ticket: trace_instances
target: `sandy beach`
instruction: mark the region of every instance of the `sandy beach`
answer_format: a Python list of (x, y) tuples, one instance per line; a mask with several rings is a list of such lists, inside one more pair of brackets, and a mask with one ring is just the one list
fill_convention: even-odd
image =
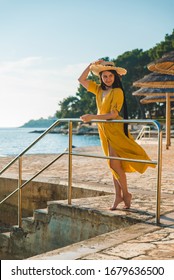
[[(102, 184), (105, 188), (107, 187), (112, 191), (113, 189), (112, 176), (106, 161), (105, 159), (90, 158), (86, 157), (73, 156), (73, 183), (99, 184), (102, 189)], [(128, 184), (130, 191), (134, 191), (138, 192), (151, 190), (156, 190), (157, 168), (148, 168), (144, 174), (134, 173), (127, 173)], [(169, 150), (166, 150), (164, 142), (162, 152), (162, 192), (173, 194), (174, 192), (174, 168), (173, 170), (174, 162), (174, 146), (170, 146)], [(37, 155), (27, 155), (23, 156), (22, 165), (23, 175), (23, 179), (26, 179), (33, 175), (47, 164), (57, 156), (53, 154), (39, 154)], [(69, 156), (65, 155), (59, 159), (59, 160), (37, 177), (38, 180), (46, 178), (50, 180), (63, 181), (67, 182), (68, 176), (68, 157)], [(91, 147), (77, 148), (73, 149), (74, 151), (84, 153), (100, 155), (104, 155), (103, 154), (101, 147), (97, 146), (98, 147)], [(144, 149), (145, 149), (152, 160), (157, 160), (157, 144), (141, 144)], [(5, 177), (11, 177), (13, 178), (18, 176), (18, 161), (5, 172), (0, 176)], [(2, 157), (0, 160), (0, 170), (14, 158), (11, 157)]]

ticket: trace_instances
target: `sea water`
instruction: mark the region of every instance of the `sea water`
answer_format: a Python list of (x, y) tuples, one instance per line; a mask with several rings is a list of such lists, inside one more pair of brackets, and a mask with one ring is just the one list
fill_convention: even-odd
[[(6, 156), (17, 155), (25, 149), (42, 134), (37, 132), (45, 130), (42, 128), (0, 128), (0, 156)], [(55, 133), (49, 133), (46, 135), (27, 152), (27, 154), (54, 154), (63, 152), (68, 146), (68, 135), (61, 134)], [(73, 141), (72, 145), (76, 147), (93, 146), (100, 146), (100, 141), (98, 136), (82, 135), (73, 135)]]

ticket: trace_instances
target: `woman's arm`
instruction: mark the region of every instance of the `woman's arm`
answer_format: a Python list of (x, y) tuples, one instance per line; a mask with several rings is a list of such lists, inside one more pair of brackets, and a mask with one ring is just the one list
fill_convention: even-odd
[(92, 63), (89, 64), (87, 68), (86, 68), (78, 79), (78, 80), (82, 86), (86, 88), (87, 89), (89, 84), (89, 80), (87, 80), (88, 75), (90, 71), (90, 68), (91, 64), (99, 64), (104, 60), (97, 60), (96, 62)]
[(89, 84), (89, 80), (87, 80), (88, 75), (90, 71), (90, 68), (91, 64), (89, 64), (87, 68), (86, 68), (78, 79), (78, 80), (82, 86), (86, 88), (87, 89)]
[(87, 114), (80, 117), (80, 119), (84, 122), (89, 122), (93, 119), (104, 120), (109, 120), (116, 119), (118, 115), (118, 112), (116, 111), (112, 111), (112, 112), (105, 114), (100, 114), (96, 115), (92, 114)]

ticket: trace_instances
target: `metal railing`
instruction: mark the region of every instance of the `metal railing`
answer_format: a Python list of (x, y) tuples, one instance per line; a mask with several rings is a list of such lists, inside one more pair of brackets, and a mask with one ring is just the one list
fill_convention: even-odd
[(150, 137), (150, 131), (151, 133), (150, 129), (151, 130), (150, 126), (143, 126), (138, 135), (136, 138), (136, 140), (141, 140), (147, 133), (148, 135), (149, 139)]
[[(145, 123), (152, 124), (156, 127), (158, 132), (157, 153), (157, 160), (139, 160), (127, 158), (113, 157), (100, 155), (94, 155), (86, 154), (82, 153), (72, 152), (72, 122), (82, 122), (82, 119), (59, 119), (52, 125), (34, 141), (25, 149), (8, 164), (0, 171), (0, 175), (4, 173), (9, 167), (17, 161), (19, 162), (18, 167), (18, 188), (17, 188), (2, 200), (0, 201), (0, 205), (17, 192), (18, 192), (18, 226), (21, 227), (22, 221), (22, 196), (21, 192), (22, 188), (26, 186), (30, 182), (65, 154), (69, 155), (68, 156), (68, 191), (67, 195), (68, 199), (68, 204), (71, 204), (72, 196), (72, 156), (80, 156), (97, 158), (104, 159), (110, 159), (133, 162), (137, 162), (157, 165), (157, 178), (156, 201), (156, 223), (159, 224), (160, 222), (160, 210), (161, 188), (161, 181), (162, 159), (162, 131), (160, 125), (157, 121), (151, 120), (93, 120), (90, 122), (95, 123)], [(38, 142), (46, 135), (55, 127), (61, 123), (69, 123), (69, 139), (68, 152), (67, 149), (48, 164), (33, 176), (22, 184), (22, 156), (27, 152)]]

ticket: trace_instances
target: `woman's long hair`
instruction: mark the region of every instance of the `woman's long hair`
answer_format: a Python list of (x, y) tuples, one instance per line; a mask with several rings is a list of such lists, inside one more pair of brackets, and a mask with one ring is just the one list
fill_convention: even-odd
[[(110, 72), (114, 75), (114, 81), (112, 85), (112, 88), (121, 88), (123, 92), (124, 99), (123, 106), (123, 111), (124, 119), (128, 119), (128, 115), (127, 104), (125, 96), (125, 92), (124, 92), (122, 84), (119, 76), (115, 70), (106, 70)], [(102, 71), (100, 74), (101, 84), (101, 88), (104, 90), (106, 90), (106, 86), (102, 79)], [(128, 124), (126, 123), (124, 123), (124, 132), (127, 137), (128, 137)]]

